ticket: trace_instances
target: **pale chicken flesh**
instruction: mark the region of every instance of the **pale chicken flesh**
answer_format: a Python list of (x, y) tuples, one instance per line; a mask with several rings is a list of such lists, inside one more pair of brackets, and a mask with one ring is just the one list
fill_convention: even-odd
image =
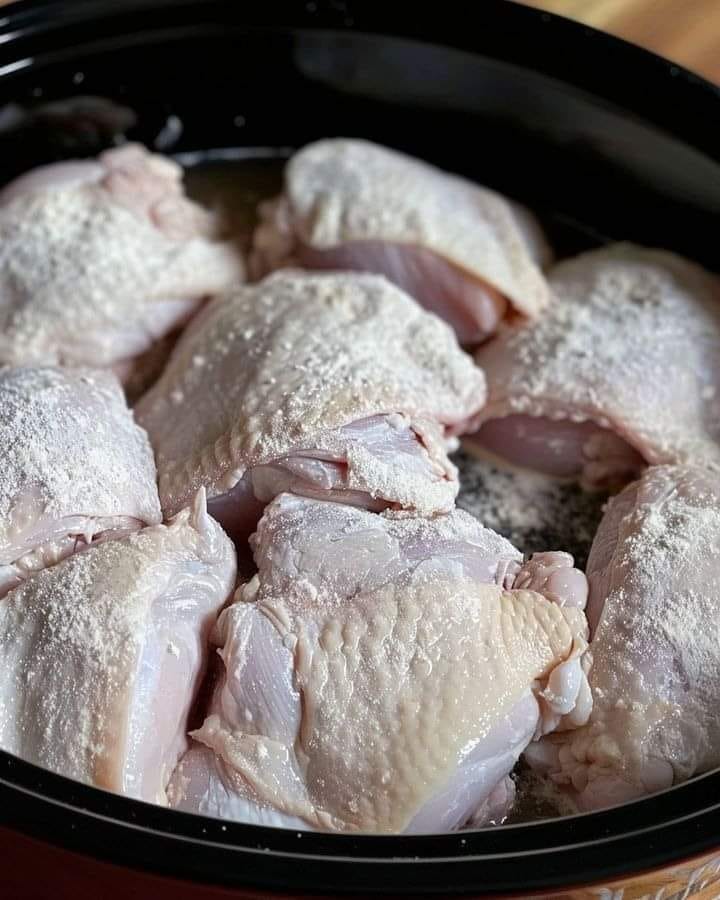
[(51, 364), (115, 367), (121, 378), (130, 378), (134, 360), (147, 352), (156, 341), (187, 321), (204, 297), (225, 288), (243, 277), (243, 264), (232, 244), (217, 240), (215, 218), (184, 197), (181, 181), (182, 169), (170, 160), (153, 154), (136, 144), (104, 152), (95, 160), (60, 163), (28, 172), (0, 191), (0, 365)]
[(38, 569), (57, 562), (76, 550), (98, 541), (121, 536), (161, 521), (154, 460), (147, 434), (135, 423), (117, 379), (110, 373), (85, 369), (28, 368), (0, 369), (0, 524), (0, 597)]
[[(670, 252), (621, 243), (555, 264), (540, 225), (529, 211), (500, 194), (394, 150), (362, 140), (332, 138), (304, 146), (286, 163), (281, 193), (250, 212), (264, 188), (232, 177), (240, 211), (218, 181), (207, 211), (185, 195), (181, 166), (136, 144), (32, 170), (0, 190), (0, 750), (86, 784), (188, 812), (258, 825), (344, 833), (427, 834), (500, 824), (513, 814), (515, 786), (532, 779), (557, 799), (557, 811), (594, 811), (658, 792), (720, 766), (720, 652), (716, 636), (720, 600), (720, 279)], [(602, 493), (636, 480), (607, 504), (584, 574), (563, 551), (522, 554), (478, 517), (531, 548), (566, 542), (546, 538), (567, 496), (584, 496), (593, 507), (592, 523), (577, 548), (585, 554), (600, 515)], [(479, 456), (463, 469), (466, 500), (478, 519), (455, 507), (459, 474), (450, 456), (462, 437)]]
[(720, 766), (720, 649), (717, 638), (717, 623), (720, 616), (720, 573), (717, 565), (720, 542), (720, 476), (701, 467), (653, 467), (611, 501), (594, 542), (587, 569), (590, 590), (588, 617), (592, 631), (590, 684), (595, 702), (587, 726), (565, 735), (554, 735), (529, 750), (530, 762), (564, 787), (583, 811), (610, 806), (670, 787), (698, 774)]
[(496, 339), (479, 350), (475, 359), (487, 374), (489, 397), (481, 415), (482, 427), (467, 443), (510, 463), (561, 477), (578, 479), (588, 488), (615, 487), (635, 478), (647, 464), (699, 462), (716, 468), (720, 463), (720, 281), (695, 264), (669, 253), (617, 244), (558, 264), (549, 275), (555, 301), (532, 326), (507, 326)]
[(295, 828), (422, 833), (503, 819), (512, 800), (511, 771), (524, 747), (535, 737), (563, 723), (570, 728), (588, 718), (589, 702), (584, 658), (586, 581), (566, 554), (542, 554), (526, 565), (511, 544), (461, 511), (425, 521), (392, 511), (378, 515), (343, 505), (282, 494), (268, 506), (252, 542), (259, 571), (220, 618), (214, 637), (225, 667), (207, 717), (173, 777), (168, 793), (172, 806), (209, 815)]
[(256, 275), (290, 264), (313, 269), (358, 270), (385, 275), (425, 307), (451, 323), (462, 344), (476, 344), (494, 333), (510, 309), (533, 317), (548, 303), (549, 293), (540, 266), (547, 262), (550, 254), (539, 226), (529, 212), (492, 191), (390, 149), (366, 141), (337, 139), (318, 141), (300, 150), (286, 165), (284, 195), (260, 208), (262, 220), (255, 234), (252, 264)]
[(216, 299), (187, 329), (160, 380), (135, 408), (139, 423), (147, 429), (156, 454), (163, 511), (172, 514), (200, 486), (207, 487), (211, 511), (236, 538), (250, 535), (265, 503), (283, 491), (326, 497), (377, 510), (389, 507), (408, 508), (424, 515), (451, 509), (457, 490), (457, 471), (447, 457), (446, 437), (471, 427), (484, 399), (484, 377), (469, 357), (461, 351), (451, 330), (381, 276), (351, 273), (314, 274), (292, 271), (275, 273), (256, 286), (248, 286)]
[(219, 611), (234, 587), (236, 570), (234, 548), (215, 521), (207, 515), (202, 493), (190, 508), (183, 510), (169, 524), (151, 526), (124, 539), (102, 543), (35, 574), (0, 600), (0, 747), (24, 759), (83, 782), (148, 801), (164, 804), (167, 781), (187, 744), (188, 716), (203, 673), (207, 638)]

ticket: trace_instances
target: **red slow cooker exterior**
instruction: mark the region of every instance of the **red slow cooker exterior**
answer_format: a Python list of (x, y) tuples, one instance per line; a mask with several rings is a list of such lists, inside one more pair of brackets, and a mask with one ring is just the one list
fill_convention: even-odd
[[(32, 839), (18, 833), (0, 829), (0, 842), (5, 849), (0, 855), (4, 863), (4, 896), (11, 898), (51, 898), (55, 900), (142, 900), (258, 900), (313, 900), (322, 895), (222, 887), (164, 877), (106, 863)], [(609, 900), (636, 900), (640, 898), (717, 898), (720, 888), (720, 853), (711, 853), (689, 859), (677, 865), (638, 873), (619, 881), (573, 887), (534, 896), (585, 900), (589, 898), (605, 898)], [(528, 897), (528, 893), (522, 889), (507, 896)], [(454, 894), (449, 884), (446, 896)]]

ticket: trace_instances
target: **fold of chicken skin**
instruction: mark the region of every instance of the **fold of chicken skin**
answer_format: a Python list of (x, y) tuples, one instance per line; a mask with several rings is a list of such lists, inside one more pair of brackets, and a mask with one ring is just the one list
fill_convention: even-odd
[(720, 281), (695, 264), (670, 253), (621, 244), (586, 253), (557, 265), (549, 275), (555, 301), (532, 326), (505, 327), (499, 337), (478, 351), (476, 360), (488, 377), (489, 399), (481, 414), (482, 426), (478, 434), (467, 442), (511, 463), (551, 474), (580, 480), (588, 487), (612, 486), (635, 478), (646, 464), (699, 462), (716, 467), (720, 462)]
[(0, 364), (54, 364), (117, 367), (119, 374), (129, 376), (134, 358), (145, 353), (156, 341), (187, 320), (205, 296), (225, 288), (243, 277), (243, 265), (232, 245), (216, 240), (217, 226), (212, 216), (183, 196), (181, 167), (134, 144), (102, 153), (96, 160), (65, 162), (33, 170), (0, 191)]
[(126, 404), (120, 384), (111, 373), (87, 369), (30, 368), (0, 369), (0, 512), (0, 596), (36, 570), (52, 564), (92, 542), (120, 536), (161, 521), (153, 454), (146, 432), (136, 424)]
[(283, 196), (260, 207), (261, 222), (254, 237), (253, 266), (258, 274), (290, 264), (313, 269), (350, 269), (383, 274), (453, 326), (462, 344), (475, 344), (492, 334), (510, 309), (533, 317), (548, 304), (549, 294), (540, 266), (548, 261), (550, 252), (537, 222), (529, 212), (491, 190), (390, 149), (363, 140), (337, 139), (319, 141), (303, 148), (287, 163)]
[(166, 525), (154, 525), (120, 540), (102, 543), (35, 574), (0, 600), (0, 747), (28, 761), (95, 786), (153, 802), (164, 803), (166, 783), (187, 743), (188, 715), (204, 669), (207, 639), (218, 612), (234, 588), (236, 569), (234, 548), (217, 523), (207, 515), (203, 493)]
[[(534, 737), (571, 720), (576, 704), (585, 704), (585, 580), (565, 554), (548, 554), (526, 566), (512, 545), (459, 510), (427, 521), (396, 512), (376, 514), (346, 506), (283, 494), (269, 505), (252, 541), (259, 572), (221, 616), (214, 635), (225, 667), (208, 715), (167, 789), (171, 805), (184, 810), (263, 824), (342, 831), (431, 832), (502, 819), (513, 797), (508, 777), (521, 752)], [(558, 590), (553, 600), (531, 590), (509, 590), (516, 582)]]
[(720, 765), (720, 650), (717, 639), (717, 624), (720, 613), (720, 573), (717, 566), (720, 541), (720, 476), (698, 467), (654, 466), (611, 501), (594, 542), (587, 568), (590, 591), (588, 617), (593, 631), (591, 645), (593, 664), (589, 677), (595, 703), (587, 725), (571, 734), (553, 736), (531, 750), (530, 761), (566, 788), (582, 810), (602, 808), (661, 790)]
[(166, 514), (176, 511), (199, 486), (207, 487), (211, 510), (233, 535), (250, 534), (265, 503), (283, 491), (330, 498), (378, 510), (391, 505), (429, 514), (450, 509), (458, 490), (457, 471), (448, 459), (445, 437), (471, 427), (484, 399), (484, 375), (460, 349), (450, 328), (381, 276), (353, 273), (315, 274), (289, 270), (273, 274), (255, 286), (247, 286), (215, 299), (186, 330), (160, 380), (135, 408), (138, 420), (148, 432), (156, 454), (161, 501)]

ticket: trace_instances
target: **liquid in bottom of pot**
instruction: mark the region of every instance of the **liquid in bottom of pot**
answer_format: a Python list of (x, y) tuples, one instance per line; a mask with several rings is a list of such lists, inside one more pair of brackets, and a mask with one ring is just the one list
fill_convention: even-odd
[(203, 206), (213, 211), (219, 216), (225, 231), (236, 239), (245, 252), (249, 249), (253, 230), (256, 224), (258, 204), (279, 194), (282, 189), (282, 173), (286, 159), (291, 151), (280, 148), (276, 150), (250, 148), (203, 154), (196, 153), (179, 155), (176, 160), (186, 167), (185, 184), (188, 195)]

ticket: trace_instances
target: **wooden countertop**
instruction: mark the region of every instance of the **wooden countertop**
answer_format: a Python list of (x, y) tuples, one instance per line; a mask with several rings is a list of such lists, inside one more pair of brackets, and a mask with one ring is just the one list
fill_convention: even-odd
[(527, 5), (563, 15), (616, 35), (652, 50), (720, 84), (720, 0), (519, 0)]

